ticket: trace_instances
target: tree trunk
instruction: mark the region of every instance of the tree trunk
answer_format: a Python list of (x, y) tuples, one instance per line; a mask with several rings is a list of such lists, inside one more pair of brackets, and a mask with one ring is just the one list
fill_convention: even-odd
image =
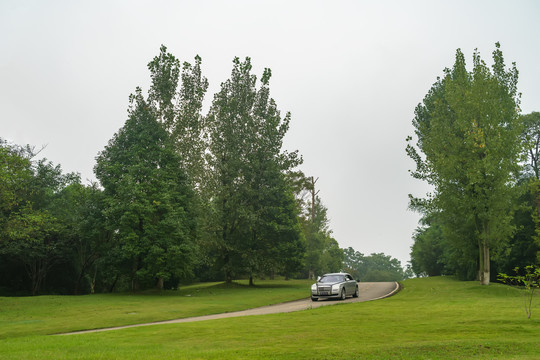
[(489, 247), (490, 241), (490, 222), (488, 221), (485, 225), (484, 230), (485, 234), (485, 238), (483, 240), (483, 257), (484, 261), (482, 270), (483, 274), (482, 278), (483, 280), (481, 284), (484, 285), (490, 285), (490, 251)]
[(477, 276), (476, 280), (480, 281), (482, 284), (483, 280), (483, 275), (484, 261), (483, 242), (479, 237), (478, 240), (478, 253), (479, 251), (478, 261)]
[(137, 277), (137, 272), (140, 268), (140, 264), (141, 262), (139, 258), (135, 258), (132, 267), (131, 290), (134, 292), (140, 290), (140, 287), (139, 280)]
[(34, 296), (38, 294), (46, 274), (47, 268), (47, 264), (46, 260), (37, 259), (39, 260), (33, 260), (31, 265), (27, 267), (27, 272), (29, 276), (31, 281), (31, 285), (32, 295)]
[[(89, 269), (90, 269), (97, 259), (97, 258), (98, 257), (93, 255), (88, 257), (87, 261), (82, 261), (82, 265), (75, 285), (74, 294), (78, 296), (80, 289), (82, 280), (88, 268)], [(95, 275), (94, 277), (94, 282), (95, 280)]]
[(83, 275), (83, 271), (81, 270), (77, 278), (74, 289), (74, 295), (78, 295), (79, 293), (80, 286), (82, 279)]
[(97, 273), (97, 265), (95, 265), (95, 269), (91, 284), (91, 294), (94, 294), (95, 292), (95, 288)]
[(225, 279), (226, 283), (232, 283), (232, 275), (230, 270), (225, 270)]
[(109, 288), (109, 292), (112, 293), (114, 290), (116, 284), (118, 280), (119, 276), (117, 273), (116, 276), (112, 284)]
[(164, 281), (163, 277), (159, 277), (157, 283), (158, 284), (156, 286), (158, 290), (162, 291), (164, 287)]
[(251, 274), (249, 277), (249, 286), (254, 286), (253, 280), (253, 276)]
[(74, 295), (79, 295), (79, 293), (81, 285), (82, 280), (86, 271), (86, 268), (92, 265), (93, 264), (83, 264), (77, 278), (75, 285), (74, 291)]
[(311, 180), (311, 194), (312, 198), (311, 207), (311, 222), (313, 225), (315, 218), (315, 211), (316, 195), (320, 192), (315, 190), (315, 185), (319, 178), (315, 179), (312, 175)]
[(484, 285), (489, 285), (490, 283), (490, 255), (489, 246), (487, 240), (485, 240), (484, 242), (483, 240), (483, 245), (481, 250), (483, 253), (483, 262), (481, 272), (481, 284)]

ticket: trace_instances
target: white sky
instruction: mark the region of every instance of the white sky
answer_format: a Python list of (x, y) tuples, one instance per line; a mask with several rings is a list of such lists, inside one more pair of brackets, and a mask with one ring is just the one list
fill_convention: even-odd
[(288, 150), (298, 149), (304, 158), (303, 172), (320, 178), (317, 184), (323, 202), (328, 208), (334, 235), (342, 248), (351, 246), (362, 253), (383, 252), (401, 260), (403, 265), (409, 260), (411, 240), (419, 215), (407, 210), (409, 192), (420, 196), (426, 189), (425, 185), (411, 178), (407, 171), (415, 166), (405, 153), (406, 137), (413, 134), (412, 122), (414, 109), (446, 67), (452, 67), (456, 49), (461, 47), (470, 65), (476, 47), (489, 65), (495, 42), (499, 41), (508, 66), (515, 61), (519, 70), (523, 112), (540, 111), (540, 2), (519, 0), (509, 1), (312, 1), (234, 1), (46, 1), (0, 0), (0, 137), (21, 145), (48, 146), (40, 155), (63, 167), (65, 172), (80, 172), (83, 180), (92, 180), (96, 155), (127, 119), (128, 95), (139, 85), (147, 92), (150, 79), (146, 65), (157, 54), (162, 43), (181, 61), (191, 61), (197, 53), (203, 58), (203, 73), (211, 82), (206, 100), (208, 105), (220, 84), (230, 76), (233, 56), (251, 56), (255, 74), (260, 76), (264, 67), (272, 68), (271, 92), (282, 112), (291, 111), (293, 120), (285, 142)]

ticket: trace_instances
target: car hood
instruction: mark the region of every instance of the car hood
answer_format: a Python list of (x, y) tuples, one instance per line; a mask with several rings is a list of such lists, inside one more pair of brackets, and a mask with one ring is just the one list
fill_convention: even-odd
[(316, 282), (317, 286), (331, 286), (333, 285), (343, 283), (341, 282), (325, 283), (321, 283), (317, 282), (317, 284)]

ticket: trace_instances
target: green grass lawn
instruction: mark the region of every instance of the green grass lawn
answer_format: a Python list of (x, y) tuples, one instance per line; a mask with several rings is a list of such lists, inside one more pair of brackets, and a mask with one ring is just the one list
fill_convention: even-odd
[[(266, 359), (468, 359), (540, 359), (540, 316), (539, 297), (537, 297), (532, 319), (528, 320), (522, 307), (522, 300), (518, 290), (498, 284), (483, 287), (474, 282), (459, 282), (449, 277), (405, 280), (403, 291), (392, 297), (372, 302), (336, 305), (292, 313), (214, 320), (195, 323), (173, 324), (134, 328), (102, 333), (56, 336), (32, 335), (32, 323), (25, 334), (5, 332), (0, 341), (0, 358), (17, 359), (50, 358), (55, 359)], [(273, 288), (252, 289), (253, 294)], [(49, 306), (43, 306), (40, 311), (46, 311)], [(102, 317), (98, 310), (93, 316)], [(161, 306), (156, 299), (155, 308)], [(203, 301), (206, 296), (201, 295), (199, 300)], [(50, 326), (49, 331), (59, 332), (54, 329)], [(20, 314), (25, 314), (21, 305)]]
[(236, 311), (309, 297), (309, 286), (314, 282), (307, 280), (276, 280), (274, 281), (257, 281), (254, 287), (247, 286), (247, 281), (238, 281), (232, 284), (216, 283), (205, 283), (182, 287), (177, 291), (166, 291), (162, 292), (152, 291), (134, 294), (129, 293), (117, 294), (102, 294), (79, 296), (0, 297), (0, 339), (22, 336), (51, 334), (81, 330), (126, 325)]

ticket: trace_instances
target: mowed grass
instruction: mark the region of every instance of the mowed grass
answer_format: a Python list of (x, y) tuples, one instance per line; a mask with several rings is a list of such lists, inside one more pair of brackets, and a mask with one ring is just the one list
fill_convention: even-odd
[(472, 359), (540, 359), (540, 310), (537, 297), (532, 319), (528, 320), (522, 307), (521, 293), (517, 290), (497, 283), (484, 288), (475, 282), (459, 282), (453, 278), (407, 279), (402, 291), (393, 297), (376, 301), (323, 307), (293, 313), (223, 319), (194, 323), (159, 325), (100, 333), (63, 336), (20, 336), (0, 340), (0, 358), (15, 359), (49, 358), (54, 359)]
[(231, 284), (219, 283), (205, 283), (182, 287), (176, 291), (150, 291), (139, 293), (101, 294), (77, 296), (0, 297), (0, 339), (22, 336), (51, 334), (90, 329), (127, 325), (236, 311), (309, 297), (309, 286), (314, 282), (307, 280), (256, 281), (254, 288), (247, 286), (247, 281), (238, 281)]

